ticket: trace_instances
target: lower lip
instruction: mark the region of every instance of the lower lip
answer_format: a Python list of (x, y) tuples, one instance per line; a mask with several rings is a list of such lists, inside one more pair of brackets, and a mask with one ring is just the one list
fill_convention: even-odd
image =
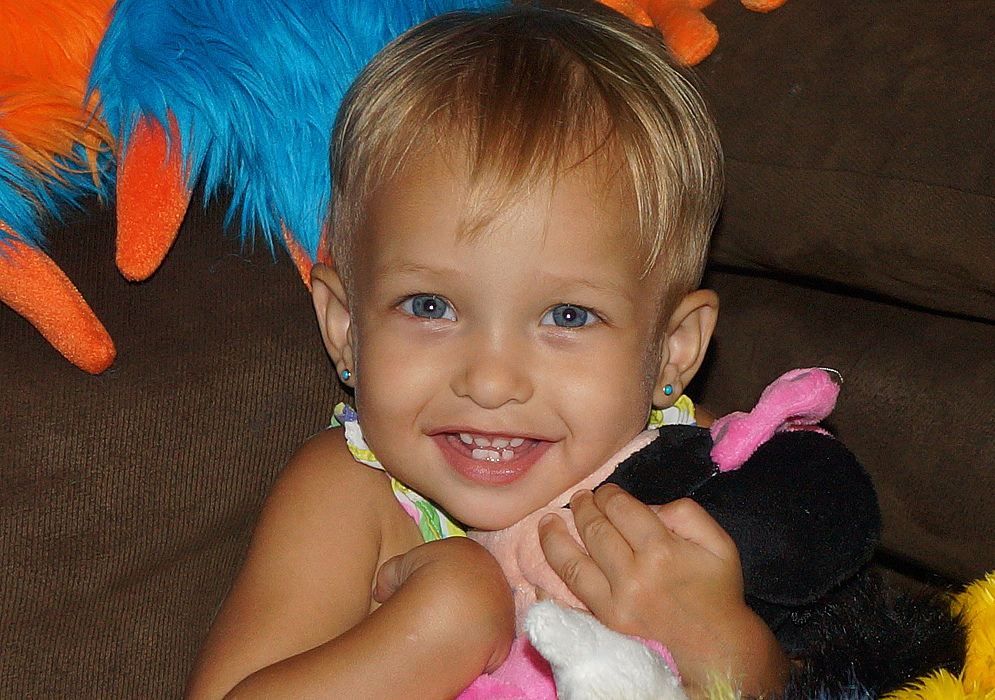
[(539, 441), (513, 459), (504, 461), (492, 461), (473, 459), (453, 443), (460, 438), (451, 434), (440, 434), (433, 437), (447, 461), (456, 473), (470, 481), (481, 484), (495, 486), (507, 485), (523, 477), (547, 450), (552, 443), (545, 441)]

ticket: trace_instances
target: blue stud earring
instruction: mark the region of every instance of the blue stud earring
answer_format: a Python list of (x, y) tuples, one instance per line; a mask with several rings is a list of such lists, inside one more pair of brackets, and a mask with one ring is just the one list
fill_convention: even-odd
[(673, 395), (672, 394), (674, 390), (672, 385), (668, 384), (664, 386), (664, 394), (667, 396)]
[(351, 371), (347, 369), (343, 369), (341, 373), (341, 377), (344, 382), (348, 382), (352, 375)]

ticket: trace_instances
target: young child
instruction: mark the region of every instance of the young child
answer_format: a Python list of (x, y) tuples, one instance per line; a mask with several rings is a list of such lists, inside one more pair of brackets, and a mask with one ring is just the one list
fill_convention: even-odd
[[(295, 455), (267, 498), (243, 569), (216, 619), (187, 691), (190, 700), (228, 698), (453, 698), (480, 674), (497, 668), (508, 652), (514, 629), (512, 595), (492, 555), (461, 534), (461, 527), (496, 531), (511, 525), (595, 471), (646, 426), (651, 410), (673, 407), (701, 363), (716, 320), (717, 298), (697, 287), (721, 195), (721, 155), (715, 131), (698, 94), (671, 65), (659, 38), (605, 9), (561, 4), (554, 8), (519, 7), (439, 17), (407, 33), (376, 57), (347, 95), (334, 136), (329, 236), (332, 265), (313, 269), (314, 302), (324, 344), (343, 381), (356, 392), (354, 407), (338, 412), (347, 430), (333, 428), (311, 439)], [(788, 665), (771, 632), (744, 602), (740, 565), (733, 541), (703, 510), (687, 499), (653, 510), (613, 486), (575, 494), (570, 506), (586, 549), (581, 549), (557, 518), (539, 528), (547, 560), (580, 600), (608, 627), (666, 645), (689, 688), (703, 686), (709, 673), (729, 672), (752, 696), (780, 688)]]

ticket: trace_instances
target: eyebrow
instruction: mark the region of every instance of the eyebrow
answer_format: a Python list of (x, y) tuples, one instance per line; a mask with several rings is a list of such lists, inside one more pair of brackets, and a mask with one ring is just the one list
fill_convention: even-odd
[(638, 302), (637, 296), (612, 280), (608, 279), (593, 281), (586, 278), (578, 278), (557, 276), (553, 275), (551, 279), (554, 285), (558, 288), (562, 288), (569, 289), (573, 287), (579, 287), (591, 290), (597, 293), (607, 293), (625, 300), (634, 305)]
[[(547, 276), (552, 281), (552, 285), (558, 287), (584, 287), (597, 291), (613, 293), (618, 296), (627, 297), (631, 296), (622, 286), (609, 279), (602, 281), (592, 281), (586, 278), (552, 275)], [(462, 276), (461, 272), (445, 267), (438, 267), (421, 263), (407, 262), (400, 263), (387, 263), (378, 266), (377, 272), (383, 274), (401, 273), (420, 274), (424, 273), (435, 276), (449, 276), (453, 275)]]
[(406, 262), (399, 263), (387, 263), (378, 265), (375, 269), (375, 273), (379, 275), (408, 274), (426, 274), (432, 276), (442, 277), (449, 276), (457, 276), (461, 273), (449, 268), (432, 266), (420, 263)]

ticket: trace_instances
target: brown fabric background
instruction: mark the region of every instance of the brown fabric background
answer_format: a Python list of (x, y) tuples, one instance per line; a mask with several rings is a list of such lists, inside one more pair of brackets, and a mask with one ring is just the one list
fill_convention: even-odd
[(308, 293), (287, 259), (275, 262), (267, 250), (241, 257), (238, 245), (222, 236), (220, 212), (191, 214), (163, 268), (147, 283), (129, 284), (113, 268), (113, 215), (97, 213), (54, 232), (52, 254), (74, 280), (115, 338), (119, 355), (112, 369), (94, 378), (67, 364), (27, 323), (0, 305), (0, 427), (0, 698), (177, 698), (203, 635), (240, 562), (255, 513), (273, 477), (300, 442), (326, 424), (335, 401), (335, 377), (318, 339)]
[(722, 33), (718, 49), (699, 67), (703, 87), (715, 110), (727, 156), (728, 194), (714, 243), (712, 283), (724, 301), (712, 362), (698, 388), (700, 397), (719, 413), (750, 407), (764, 386), (784, 370), (815, 363), (843, 370), (847, 382), (832, 424), (872, 472), (882, 497), (888, 549), (962, 580), (995, 568), (992, 490), (995, 470), (992, 393), (995, 304), (995, 41), (995, 4), (982, 0), (881, 0), (855, 4), (846, 0), (792, 0), (770, 15), (751, 14), (733, 2), (716, 2), (708, 11)]

